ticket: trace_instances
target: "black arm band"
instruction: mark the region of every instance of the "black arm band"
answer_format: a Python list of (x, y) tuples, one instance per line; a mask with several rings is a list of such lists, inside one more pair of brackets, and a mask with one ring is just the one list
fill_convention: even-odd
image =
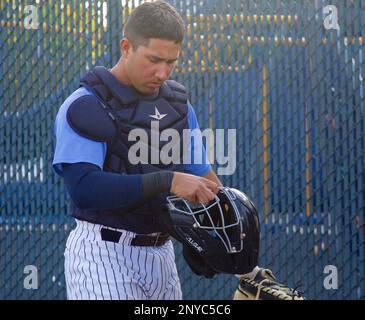
[(173, 178), (174, 174), (172, 171), (157, 171), (159, 172), (155, 172), (142, 175), (142, 188), (144, 197), (149, 197), (157, 195), (165, 192), (169, 192), (170, 191)]

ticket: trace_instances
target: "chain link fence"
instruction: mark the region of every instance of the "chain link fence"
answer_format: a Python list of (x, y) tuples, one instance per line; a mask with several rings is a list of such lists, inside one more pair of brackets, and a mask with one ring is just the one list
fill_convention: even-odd
[[(170, 1), (182, 15), (186, 24), (186, 37), (173, 78), (184, 84), (188, 89), (202, 129), (236, 129), (236, 160), (233, 175), (221, 176), (224, 184), (244, 190), (255, 202), (260, 212), (261, 226), (260, 265), (272, 269), (280, 281), (292, 286), (301, 283), (306, 296), (311, 299), (360, 299), (365, 297), (365, 247), (364, 243), (365, 227), (364, 115), (365, 111), (363, 37), (365, 26), (365, 0), (309, 0), (242, 0)], [(141, 1), (100, 1), (0, 0), (0, 90), (0, 299), (66, 299), (63, 269), (63, 253), (67, 236), (74, 224), (67, 211), (67, 194), (62, 181), (52, 170), (54, 143), (53, 124), (58, 109), (67, 96), (77, 88), (80, 77), (96, 64), (111, 67), (120, 58), (119, 43), (126, 18)], [(185, 299), (231, 299), (237, 282), (233, 276), (221, 275), (212, 280), (202, 279), (193, 274), (183, 260), (180, 246), (176, 244), (177, 263)], [(36, 289), (27, 289), (30, 270), (37, 270)], [(216, 171), (223, 166), (217, 162), (217, 145), (209, 150)], [(226, 144), (224, 154), (229, 151)]]

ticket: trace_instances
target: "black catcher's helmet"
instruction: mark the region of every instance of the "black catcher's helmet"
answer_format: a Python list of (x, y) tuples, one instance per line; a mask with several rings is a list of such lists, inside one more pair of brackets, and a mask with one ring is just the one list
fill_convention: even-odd
[[(175, 196), (167, 197), (167, 210), (169, 214), (165, 215), (164, 220), (166, 226), (170, 234), (199, 259), (193, 259), (193, 264), (200, 264), (204, 261), (213, 271), (232, 274), (244, 274), (250, 272), (257, 264), (259, 249), (259, 219), (257, 211), (252, 201), (242, 192), (236, 189), (226, 187), (222, 187), (212, 202), (205, 206), (203, 204), (197, 205), (192, 205), (186, 200)], [(194, 271), (201, 266), (193, 266), (188, 262)]]

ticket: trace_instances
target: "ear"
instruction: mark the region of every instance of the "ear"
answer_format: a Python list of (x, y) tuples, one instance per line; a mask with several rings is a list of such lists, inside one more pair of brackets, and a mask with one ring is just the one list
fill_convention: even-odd
[(124, 58), (128, 58), (130, 51), (131, 49), (132, 51), (132, 45), (130, 41), (126, 38), (123, 38), (120, 42), (121, 53), (123, 57)]

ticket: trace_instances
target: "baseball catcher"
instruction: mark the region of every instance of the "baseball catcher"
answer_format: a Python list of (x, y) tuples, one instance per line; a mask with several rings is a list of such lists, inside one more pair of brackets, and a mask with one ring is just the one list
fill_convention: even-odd
[(213, 201), (206, 205), (193, 205), (184, 199), (174, 196), (167, 198), (167, 213), (165, 217), (165, 223), (171, 235), (183, 245), (183, 255), (186, 261), (195, 274), (211, 278), (216, 274), (221, 273), (235, 274), (239, 279), (239, 285), (233, 297), (234, 300), (304, 300), (303, 296), (297, 291), (277, 282), (272, 272), (268, 269), (257, 267), (259, 251), (259, 219), (257, 210), (251, 200), (242, 192), (236, 189), (226, 187), (222, 187)]

